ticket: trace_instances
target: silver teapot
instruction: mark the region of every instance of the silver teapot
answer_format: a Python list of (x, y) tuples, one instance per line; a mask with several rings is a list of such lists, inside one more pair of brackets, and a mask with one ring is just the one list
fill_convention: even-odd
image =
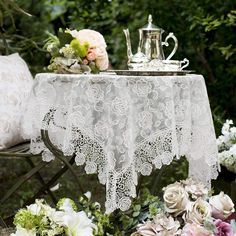
[(152, 60), (156, 61), (161, 62), (159, 61), (165, 60), (164, 52), (163, 51), (163, 45), (165, 46), (169, 46), (168, 40), (172, 38), (174, 40), (175, 44), (173, 49), (169, 56), (165, 59), (169, 60), (172, 58), (176, 51), (178, 47), (178, 41), (176, 37), (175, 37), (173, 33), (169, 33), (166, 38), (164, 42), (162, 42), (162, 34), (164, 30), (152, 24), (152, 15), (149, 15), (148, 20), (148, 24), (143, 27), (139, 29), (139, 41), (137, 53), (133, 55), (131, 47), (131, 43), (129, 31), (130, 30), (126, 29), (123, 30), (126, 37), (128, 64), (129, 69), (137, 69), (145, 67), (147, 67), (149, 62), (154, 61)]

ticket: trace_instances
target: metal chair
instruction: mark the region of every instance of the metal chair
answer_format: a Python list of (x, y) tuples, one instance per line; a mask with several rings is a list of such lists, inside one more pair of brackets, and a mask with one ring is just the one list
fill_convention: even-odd
[[(63, 163), (63, 167), (58, 170), (53, 176), (51, 176), (50, 180), (46, 182), (43, 177), (40, 173), (40, 169), (41, 170), (50, 164), (50, 162), (46, 162), (42, 161), (42, 157), (41, 154), (35, 155), (31, 154), (29, 150), (29, 142), (18, 145), (6, 150), (0, 151), (0, 158), (8, 159), (13, 157), (23, 159), (28, 163), (30, 168), (28, 172), (19, 178), (16, 182), (5, 194), (0, 200), (0, 205), (4, 204), (20, 187), (30, 179), (35, 176), (39, 182), (41, 186), (39, 190), (34, 194), (34, 196), (26, 200), (23, 204), (24, 206), (32, 203), (43, 194), (47, 194), (51, 198), (53, 203), (56, 204), (57, 200), (53, 193), (50, 189), (66, 171), (70, 170), (72, 173), (76, 181), (75, 182), (82, 193), (83, 193), (83, 188), (80, 183), (78, 177), (72, 167), (75, 161), (75, 156), (65, 157), (62, 152), (53, 145), (49, 138), (47, 131), (43, 130), (41, 132), (43, 140), (46, 146), (55, 156), (58, 159)], [(8, 222), (11, 222), (14, 214), (3, 219), (0, 215), (0, 224), (2, 227), (6, 226)], [(34, 159), (39, 160), (35, 163)]]

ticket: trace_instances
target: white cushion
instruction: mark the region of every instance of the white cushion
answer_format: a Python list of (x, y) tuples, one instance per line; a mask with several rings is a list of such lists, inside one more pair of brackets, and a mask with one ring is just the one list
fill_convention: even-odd
[(16, 53), (8, 56), (0, 56), (0, 150), (7, 148), (23, 141), (21, 134), (21, 118), (23, 113), (24, 107), (25, 102), (28, 96), (31, 89), (33, 80), (30, 72), (24, 60)]

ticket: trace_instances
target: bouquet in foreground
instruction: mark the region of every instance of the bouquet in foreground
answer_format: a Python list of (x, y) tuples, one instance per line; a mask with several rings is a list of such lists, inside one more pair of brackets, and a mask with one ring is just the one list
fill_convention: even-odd
[(47, 68), (57, 73), (97, 73), (100, 71), (106, 70), (108, 67), (108, 57), (106, 49), (106, 43), (103, 36), (98, 32), (93, 30), (87, 29), (79, 30), (81, 31), (67, 29), (65, 30), (60, 29), (57, 36), (53, 35), (49, 33), (49, 38), (46, 40), (45, 47), (52, 57), (50, 64)]
[(108, 215), (103, 214), (100, 208), (100, 204), (96, 202), (94, 203), (90, 201), (90, 192), (79, 198), (79, 200), (77, 204), (72, 200), (68, 198), (64, 198), (59, 201), (56, 208), (51, 207), (43, 200), (36, 200), (35, 203), (28, 206), (24, 209), (20, 209), (17, 213), (14, 218), (14, 223), (16, 227), (16, 232), (10, 235), (13, 236), (99, 236), (110, 235), (105, 233), (110, 224)]
[(137, 225), (136, 232), (131, 235), (134, 236), (234, 236), (236, 232), (235, 229), (236, 224), (234, 220), (230, 221), (227, 219), (234, 211), (234, 205), (230, 197), (222, 192), (218, 195), (210, 196), (207, 189), (204, 185), (191, 179), (185, 180), (171, 184), (164, 188), (163, 201), (160, 201), (158, 208), (153, 205), (149, 205), (149, 212), (148, 219)]
[(217, 140), (219, 153), (219, 157), (221, 165), (225, 166), (229, 171), (236, 173), (236, 127), (233, 126), (233, 121), (231, 120), (226, 120), (222, 128), (222, 135), (219, 136)]
[(25, 209), (20, 209), (13, 220), (16, 227), (16, 233), (10, 236), (77, 236), (236, 236), (236, 222), (231, 219), (234, 212), (234, 205), (230, 197), (222, 192), (217, 195), (211, 195), (206, 187), (202, 184), (191, 179), (187, 179), (169, 185), (164, 188), (163, 201), (156, 196), (151, 195), (147, 189), (142, 189), (138, 197), (134, 199), (131, 208), (126, 212), (116, 211), (109, 215), (102, 212), (98, 203), (94, 203), (90, 200), (90, 196), (80, 197), (77, 204), (70, 199), (66, 198), (60, 200), (56, 208), (52, 208), (42, 200), (36, 200), (36, 203), (29, 206)]

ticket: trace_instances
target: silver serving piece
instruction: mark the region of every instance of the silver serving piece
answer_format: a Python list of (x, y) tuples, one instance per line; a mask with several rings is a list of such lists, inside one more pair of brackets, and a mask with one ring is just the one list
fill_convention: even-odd
[[(172, 58), (176, 51), (178, 47), (178, 41), (172, 32), (168, 34), (163, 43), (162, 40), (162, 34), (164, 30), (152, 24), (152, 15), (149, 15), (148, 20), (148, 24), (143, 27), (139, 29), (139, 42), (138, 46), (137, 53), (133, 54), (131, 46), (130, 34), (128, 29), (123, 30), (126, 38), (128, 63), (128, 68), (131, 70), (168, 70), (167, 66), (168, 62), (173, 63), (170, 59)], [(173, 39), (175, 44), (173, 49), (169, 56), (165, 59), (164, 51), (163, 50), (163, 46), (169, 46), (168, 39)], [(179, 65), (178, 70), (182, 67)], [(178, 64), (175, 60), (174, 64)], [(162, 61), (165, 60), (165, 63)]]

